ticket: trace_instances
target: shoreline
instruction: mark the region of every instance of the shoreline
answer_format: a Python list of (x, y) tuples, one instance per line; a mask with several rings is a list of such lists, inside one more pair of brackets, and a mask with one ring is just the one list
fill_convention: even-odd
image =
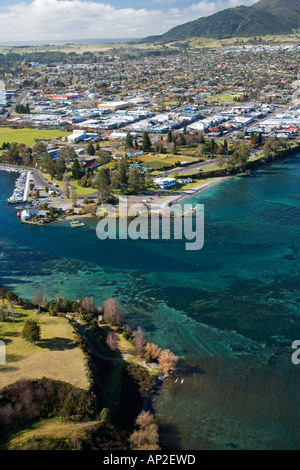
[[(162, 210), (167, 207), (171, 207), (172, 205), (181, 201), (186, 198), (194, 196), (224, 181), (237, 177), (240, 173), (230, 175), (212, 177), (212, 181), (207, 182), (196, 186), (196, 187), (180, 191), (180, 189), (177, 194), (170, 195), (166, 195), (162, 197), (156, 197), (151, 200), (151, 203), (145, 203), (145, 206), (154, 205), (156, 206), (153, 212)], [(68, 215), (64, 217), (59, 217), (49, 221), (49, 223), (56, 222), (60, 222), (66, 220), (71, 220), (75, 218), (83, 218), (100, 219), (96, 215), (91, 213), (85, 214), (74, 213), (73, 215)], [(2, 163), (0, 163), (0, 170), (11, 172), (7, 169), (10, 168), (15, 172), (20, 172), (26, 170), (37, 171), (44, 178), (43, 174), (40, 171), (33, 168)], [(255, 168), (252, 169), (255, 171), (267, 167), (279, 161), (293, 157), (299, 152), (292, 152), (288, 155), (284, 155), (277, 159), (261, 163)], [(142, 195), (136, 195), (131, 197), (148, 198), (147, 194)], [(140, 201), (130, 201), (130, 196), (127, 202), (134, 202), (143, 203)], [(39, 223), (35, 223), (35, 225), (46, 225)]]
[(194, 188), (193, 188), (183, 191), (179, 194), (172, 196), (166, 196), (163, 201), (162, 199), (162, 204), (159, 204), (160, 199), (152, 201), (158, 204), (162, 208), (166, 206), (169, 206), (186, 198), (191, 197), (216, 185), (224, 181), (235, 177), (233, 176), (225, 176), (223, 177), (216, 177), (213, 181), (207, 182), (201, 185), (199, 185)]

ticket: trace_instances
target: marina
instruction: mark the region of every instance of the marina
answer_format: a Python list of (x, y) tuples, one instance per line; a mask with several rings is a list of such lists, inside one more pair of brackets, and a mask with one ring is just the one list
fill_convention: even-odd
[(20, 175), (15, 182), (15, 187), (12, 196), (7, 199), (7, 202), (11, 204), (18, 204), (22, 203), (27, 202), (30, 184), (31, 176), (31, 172), (27, 169), (23, 168), (16, 168), (8, 166), (0, 166), (0, 170), (12, 173), (20, 173)]

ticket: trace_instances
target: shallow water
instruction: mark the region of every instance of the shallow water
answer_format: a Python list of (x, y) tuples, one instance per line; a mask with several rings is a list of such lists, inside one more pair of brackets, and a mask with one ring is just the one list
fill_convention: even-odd
[(153, 403), (161, 428), (162, 447), (172, 449), (275, 448), (299, 448), (299, 367), (291, 363), (291, 341), (300, 338), (299, 313), (300, 290), (299, 275), (300, 193), (300, 156), (258, 171), (251, 178), (233, 178), (181, 202), (205, 204), (205, 243), (202, 250), (195, 252), (184, 250), (184, 241), (98, 240), (95, 230), (97, 222), (87, 219), (87, 228), (72, 230), (67, 222), (57, 223), (44, 227), (21, 225), (14, 208), (5, 202), (12, 192), (15, 176), (0, 171), (0, 277), (3, 284), (30, 301), (36, 289), (45, 293), (48, 299), (61, 294), (74, 299), (92, 295), (99, 303), (114, 295), (120, 300), (128, 321), (145, 328), (148, 339), (175, 352), (180, 358), (180, 381), (168, 380)]

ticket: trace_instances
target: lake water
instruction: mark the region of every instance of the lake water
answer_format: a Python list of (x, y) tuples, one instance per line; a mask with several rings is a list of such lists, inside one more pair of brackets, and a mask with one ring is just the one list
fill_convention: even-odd
[(300, 247), (300, 155), (257, 171), (251, 178), (232, 178), (182, 202), (205, 204), (205, 244), (201, 251), (186, 251), (184, 240), (114, 240), (100, 241), (96, 235), (96, 221), (87, 218), (86, 228), (73, 230), (66, 221), (42, 227), (21, 224), (14, 207), (5, 202), (13, 190), (15, 175), (0, 171), (0, 277), (2, 284), (16, 292), (19, 296), (31, 300), (34, 292), (39, 289), (50, 299), (60, 294), (72, 299), (93, 296), (100, 305), (106, 298), (114, 296), (119, 299), (128, 321), (145, 329), (148, 340), (170, 349), (180, 357), (178, 380), (172, 378), (165, 383), (154, 400), (154, 407), (160, 427), (161, 441), (163, 449), (284, 449), (299, 448), (299, 381), (300, 365), (294, 365), (291, 360), (293, 340), (300, 339), (299, 309), (300, 297), (299, 251)]

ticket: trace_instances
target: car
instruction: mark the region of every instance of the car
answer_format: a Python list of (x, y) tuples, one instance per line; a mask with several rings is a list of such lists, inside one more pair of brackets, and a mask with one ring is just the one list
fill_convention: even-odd
[(198, 171), (203, 171), (203, 169), (201, 168), (197, 168)]

